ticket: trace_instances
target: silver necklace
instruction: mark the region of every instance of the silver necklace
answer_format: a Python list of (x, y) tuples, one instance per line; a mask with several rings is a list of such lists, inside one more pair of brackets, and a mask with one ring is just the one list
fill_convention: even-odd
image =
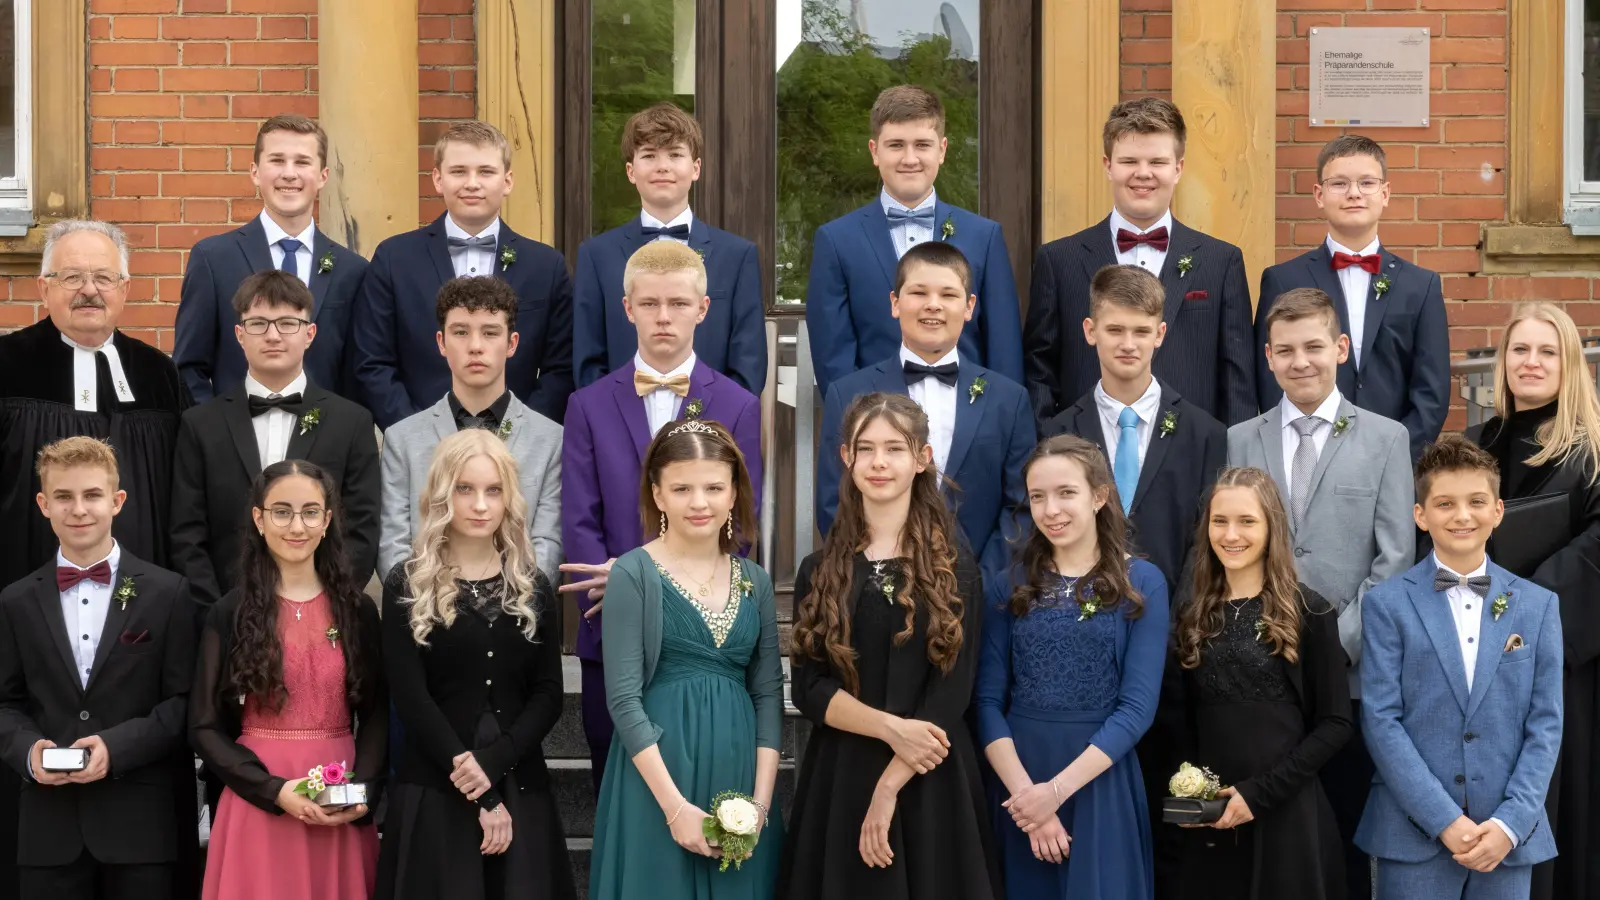
[(280, 601), (290, 604), (290, 606), (294, 611), (295, 620), (302, 620), (303, 606), (313, 601), (315, 598), (303, 601), (294, 601), (287, 598), (279, 597)]

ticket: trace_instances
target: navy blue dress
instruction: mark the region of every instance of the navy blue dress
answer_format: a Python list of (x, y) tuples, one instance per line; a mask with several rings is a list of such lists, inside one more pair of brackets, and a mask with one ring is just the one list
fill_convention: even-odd
[(1002, 738), (1012, 738), (1022, 765), (1037, 783), (1056, 775), (1092, 744), (1111, 757), (1114, 765), (1063, 803), (1057, 815), (1072, 840), (1068, 858), (1058, 865), (1035, 858), (1029, 840), (1000, 805), (1006, 798), (1003, 786), (990, 801), (1008, 898), (1015, 900), (1149, 900), (1154, 894), (1151, 828), (1140, 766), (1132, 749), (1153, 720), (1165, 662), (1168, 634), (1168, 595), (1164, 576), (1149, 562), (1135, 558), (1128, 566), (1133, 585), (1144, 599), (1143, 614), (1130, 620), (1123, 603), (1085, 615), (1073, 579), (1060, 578), (1029, 613), (1019, 618), (1010, 613), (1006, 597), (990, 597), (973, 704), (980, 743), (984, 748)]

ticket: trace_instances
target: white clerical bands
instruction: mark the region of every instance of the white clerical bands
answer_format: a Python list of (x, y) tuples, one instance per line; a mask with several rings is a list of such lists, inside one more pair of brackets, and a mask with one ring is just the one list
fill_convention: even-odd
[(63, 334), (60, 339), (74, 350), (73, 359), (74, 386), (73, 391), (74, 408), (78, 411), (92, 412), (98, 410), (97, 379), (95, 357), (97, 353), (103, 354), (107, 361), (114, 389), (120, 402), (128, 403), (136, 399), (128, 386), (126, 375), (113, 340), (109, 338), (101, 347), (89, 347), (76, 343)]

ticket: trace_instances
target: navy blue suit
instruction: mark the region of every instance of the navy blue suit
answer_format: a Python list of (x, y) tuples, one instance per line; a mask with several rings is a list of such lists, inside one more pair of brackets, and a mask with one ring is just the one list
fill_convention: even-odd
[[(898, 353), (902, 333), (889, 308), (898, 260), (879, 196), (872, 202), (817, 229), (806, 298), (806, 316), (817, 385), (825, 393), (837, 379)], [(1021, 384), (1023, 376), (1020, 310), (1017, 289), (1000, 224), (937, 199), (935, 206), (934, 240), (945, 240), (963, 252), (971, 267), (971, 286), (978, 299), (974, 317), (965, 327), (959, 345), (961, 355)], [(948, 238), (941, 238), (947, 220), (955, 232)]]
[[(697, 359), (759, 396), (765, 383), (767, 364), (765, 312), (757, 248), (752, 242), (715, 228), (696, 218), (692, 223), (687, 244), (701, 255), (707, 271), (707, 292), (710, 302), (706, 319), (695, 327), (694, 346)], [(639, 217), (626, 224), (584, 241), (579, 248), (575, 276), (573, 315), (573, 362), (578, 387), (584, 387), (632, 362), (637, 349), (637, 332), (623, 308), (623, 275), (628, 258), (647, 243)]]
[[(257, 216), (233, 231), (205, 238), (194, 245), (184, 274), (175, 325), (173, 359), (197, 405), (230, 392), (243, 384), (249, 368), (233, 329), (239, 321), (232, 308), (233, 297), (242, 281), (254, 272), (275, 269), (263, 225)], [(346, 368), (351, 313), (368, 261), (336, 242), (317, 229), (313, 241), (309, 286), (314, 298), (312, 318), (319, 330), (306, 354), (304, 367), (310, 381), (352, 400)], [(320, 261), (331, 252), (333, 268), (319, 273)]]
[[(1360, 369), (1353, 354), (1338, 368), (1337, 385), (1342, 395), (1356, 406), (1404, 424), (1409, 434), (1412, 461), (1420, 457), (1423, 447), (1439, 437), (1450, 405), (1450, 352), (1447, 315), (1443, 305), (1441, 279), (1436, 273), (1412, 264), (1380, 247), (1381, 267), (1367, 294)], [(1350, 317), (1343, 291), (1325, 242), (1305, 254), (1265, 270), (1262, 275), (1260, 301), (1255, 320), (1258, 395), (1261, 410), (1276, 407), (1282, 393), (1270, 371), (1264, 352), (1267, 341), (1265, 318), (1277, 296), (1295, 288), (1317, 288), (1330, 295), (1338, 312), (1341, 333), (1349, 334)], [(1388, 276), (1391, 286), (1379, 297), (1375, 287), (1382, 276)]]
[[(1016, 382), (999, 373), (974, 364), (963, 356), (959, 365), (956, 418), (945, 477), (959, 488), (951, 494), (958, 523), (979, 562), (985, 578), (1003, 577), (1009, 566), (1008, 536), (1015, 536), (1016, 529), (1004, 525), (1024, 503), (1026, 492), (1020, 469), (1037, 442), (1027, 392)], [(835, 518), (844, 469), (839, 453), (843, 413), (857, 396), (880, 392), (910, 395), (898, 354), (894, 357), (839, 379), (829, 388), (825, 403), (816, 484), (816, 517), (819, 530), (825, 534)], [(984, 391), (974, 398), (971, 389), (979, 376), (985, 379)]]
[[(436, 403), (451, 388), (451, 373), (437, 346), (437, 293), (445, 282), (455, 277), (442, 216), (422, 228), (390, 237), (379, 244), (358, 297), (353, 325), (355, 376), (378, 426), (383, 429)], [(521, 402), (558, 424), (564, 416), (567, 398), (573, 389), (572, 360), (571, 284), (562, 255), (550, 246), (516, 234), (502, 220), (494, 260), (494, 274), (510, 283), (519, 298), (515, 331), (521, 336), (517, 351), (506, 365), (506, 386)], [(501, 256), (509, 248), (516, 257), (507, 266)]]

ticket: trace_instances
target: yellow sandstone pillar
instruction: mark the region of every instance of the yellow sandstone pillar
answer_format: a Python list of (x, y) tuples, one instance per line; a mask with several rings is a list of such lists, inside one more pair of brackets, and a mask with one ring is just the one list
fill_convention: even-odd
[(477, 117), (499, 128), (512, 144), (514, 187), (502, 210), (502, 217), (517, 233), (551, 244), (556, 243), (555, 224), (556, 184), (554, 167), (557, 63), (554, 40), (554, 19), (556, 0), (479, 0), (477, 7)]
[(1111, 211), (1111, 188), (1104, 173), (1101, 135), (1105, 118), (1119, 98), (1120, 46), (1119, 0), (1041, 0), (1040, 130), (1041, 134), (1041, 243), (1060, 238), (1096, 223)]

